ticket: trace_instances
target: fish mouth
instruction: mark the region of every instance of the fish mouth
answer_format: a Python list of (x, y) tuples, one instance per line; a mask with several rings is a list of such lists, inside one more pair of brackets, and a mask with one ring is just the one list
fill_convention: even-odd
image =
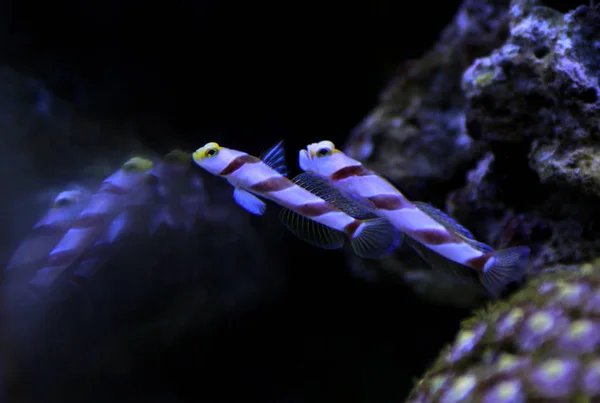
[(312, 161), (312, 157), (309, 155), (309, 151), (305, 150), (306, 149), (301, 149), (299, 152), (299, 164), (300, 168), (304, 171), (306, 171), (310, 170), (311, 165)]
[(192, 160), (193, 158), (194, 162), (199, 163), (202, 159), (201, 153), (201, 149), (197, 149), (192, 155)]

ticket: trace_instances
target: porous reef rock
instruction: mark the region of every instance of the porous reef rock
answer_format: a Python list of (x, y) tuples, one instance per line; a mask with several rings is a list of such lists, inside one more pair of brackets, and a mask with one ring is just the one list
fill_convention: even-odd
[[(493, 303), (465, 322), (455, 342), (443, 351), (434, 366), (415, 387), (409, 402), (455, 402), (600, 401), (600, 331), (600, 260), (595, 260), (600, 252), (598, 146), (599, 124), (600, 7), (587, 3), (565, 13), (533, 0), (512, 0), (509, 5), (483, 1), (466, 1), (452, 24), (442, 36), (441, 43), (453, 43), (444, 38), (472, 11), (498, 7), (498, 12), (488, 14), (500, 25), (507, 22), (507, 36), (455, 76), (444, 76), (459, 81), (457, 94), (442, 94), (441, 100), (432, 86), (448, 59), (427, 60), (436, 50), (414, 64), (386, 93), (398, 93), (395, 101), (387, 94), (368, 120), (351, 136), (345, 150), (377, 171), (404, 185), (416, 176), (438, 188), (438, 204), (474, 232), (478, 239), (497, 248), (529, 244), (532, 253), (522, 288), (509, 298)], [(414, 129), (413, 135), (405, 126), (408, 117), (429, 115), (434, 122), (454, 105), (455, 120), (464, 119), (459, 137), (454, 126), (442, 127), (434, 138), (422, 129)], [(415, 198), (436, 201), (413, 182), (409, 189)], [(437, 176), (425, 177), (423, 166), (439, 167)], [(454, 295), (436, 296), (452, 304)], [(394, 260), (383, 265), (407, 266)], [(440, 178), (447, 178), (446, 186), (437, 185)], [(426, 103), (422, 99), (435, 99), (436, 104)], [(440, 151), (436, 146), (442, 143), (447, 149)], [(368, 127), (380, 129), (376, 135)], [(393, 128), (394, 117), (400, 120)], [(432, 62), (439, 70), (429, 67)]]
[(510, 34), (506, 43), (486, 57), (478, 59), (463, 75), (463, 89), (468, 99), (466, 114), (469, 136), (488, 144), (495, 161), (480, 169), (466, 187), (450, 196), (451, 212), (461, 217), (476, 216), (480, 233), (497, 234), (503, 222), (515, 216), (519, 222), (516, 234), (519, 241), (533, 246), (534, 252), (528, 274), (533, 275), (558, 263), (573, 264), (593, 258), (600, 249), (597, 205), (600, 187), (600, 174), (597, 167), (600, 156), (598, 151), (600, 103), (597, 97), (600, 53), (600, 9), (583, 5), (565, 14), (544, 6), (540, 2), (521, 0), (510, 2)]
[[(382, 94), (379, 104), (351, 134), (343, 150), (400, 185), (413, 200), (427, 201), (448, 212), (473, 232), (478, 239), (496, 248), (528, 244), (532, 251), (525, 279), (559, 267), (575, 269), (595, 257), (600, 249), (598, 170), (599, 101), (597, 97), (600, 50), (600, 8), (583, 5), (564, 14), (532, 0), (515, 0), (508, 2), (466, 0), (433, 49), (421, 59), (410, 63)], [(400, 254), (380, 266), (400, 274), (416, 291), (445, 303), (453, 303), (456, 293), (437, 295), (436, 287), (424, 287), (424, 278), (431, 283), (432, 272)]]
[(597, 353), (600, 343), (600, 259), (581, 266), (577, 272), (567, 268), (540, 275), (521, 290), (502, 302), (485, 308), (464, 322), (454, 342), (445, 348), (433, 366), (418, 383), (407, 402), (458, 402), (513, 403), (533, 401), (597, 401), (600, 397), (600, 358)]

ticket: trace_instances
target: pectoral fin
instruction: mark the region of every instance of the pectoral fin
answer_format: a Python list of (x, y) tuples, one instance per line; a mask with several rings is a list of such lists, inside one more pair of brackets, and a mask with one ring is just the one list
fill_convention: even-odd
[(385, 218), (375, 218), (373, 219), (365, 220), (362, 228), (360, 234), (351, 240), (351, 245), (355, 253), (360, 257), (366, 259), (381, 259), (393, 253), (401, 244), (404, 235), (397, 229)]
[(266, 204), (256, 196), (245, 190), (240, 188), (235, 188), (233, 195), (235, 202), (249, 212), (256, 215), (263, 215), (266, 210)]

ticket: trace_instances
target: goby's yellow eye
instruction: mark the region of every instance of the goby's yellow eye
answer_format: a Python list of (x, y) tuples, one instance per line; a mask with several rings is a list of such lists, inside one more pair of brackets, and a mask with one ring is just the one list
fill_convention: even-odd
[(205, 145), (197, 150), (193, 154), (193, 158), (197, 163), (204, 159), (213, 157), (219, 154), (221, 148), (218, 144), (214, 142), (210, 142)]
[(316, 154), (318, 157), (322, 157), (331, 155), (332, 153), (332, 149), (324, 147), (323, 147), (319, 149), (318, 150)]
[(57, 208), (64, 207), (68, 206), (74, 203), (74, 199), (73, 198), (65, 197), (60, 197), (56, 199), (53, 205), (53, 207)]

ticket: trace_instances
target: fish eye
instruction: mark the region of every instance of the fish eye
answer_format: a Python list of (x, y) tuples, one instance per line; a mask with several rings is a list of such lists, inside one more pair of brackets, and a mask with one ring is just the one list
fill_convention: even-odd
[(321, 157), (326, 156), (331, 154), (331, 150), (328, 148), (327, 148), (323, 147), (325, 148), (321, 148), (317, 151), (317, 155)]
[(132, 162), (128, 162), (123, 165), (123, 170), (129, 172), (133, 172), (137, 170), (138, 170), (138, 168), (136, 164)]
[(74, 200), (71, 198), (65, 197), (61, 197), (54, 201), (53, 207), (59, 208), (61, 207), (65, 207), (69, 205), (73, 204)]
[(218, 152), (219, 151), (215, 148), (209, 148), (205, 153), (205, 157), (211, 157), (215, 156)]

